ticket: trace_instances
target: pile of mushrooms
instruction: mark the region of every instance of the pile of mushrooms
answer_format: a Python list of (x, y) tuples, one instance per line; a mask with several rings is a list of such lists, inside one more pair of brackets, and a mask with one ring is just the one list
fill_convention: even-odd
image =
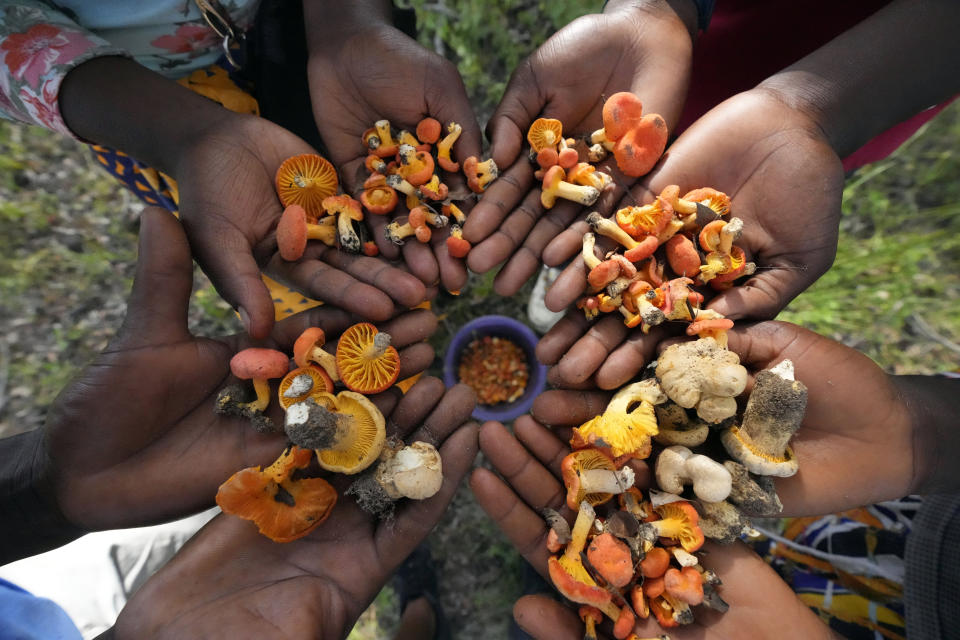
[[(544, 516), (550, 528), (546, 545), (552, 554), (547, 567), (554, 585), (566, 598), (579, 605), (589, 638), (604, 615), (612, 619), (614, 638), (637, 638), (631, 634), (636, 620), (653, 615), (664, 630), (694, 622), (694, 607), (701, 605), (723, 612), (729, 608), (719, 594), (720, 577), (702, 566), (698, 552), (706, 538), (729, 544), (751, 530), (746, 515), (775, 515), (783, 509), (769, 476), (787, 476), (797, 472), (796, 458), (787, 443), (802, 423), (806, 402), (806, 386), (793, 379), (793, 364), (788, 360), (759, 373), (742, 415), (738, 416), (736, 398), (746, 390), (747, 372), (737, 357), (711, 336), (670, 346), (648, 370), (648, 377), (619, 389), (602, 413), (575, 429), (570, 442), (572, 450), (561, 463), (567, 506), (578, 514), (573, 527), (556, 512), (545, 509)], [(634, 485), (635, 475), (629, 461), (651, 457), (656, 486), (643, 491)]]
[(371, 173), (364, 183), (360, 201), (368, 212), (375, 215), (384, 215), (394, 212), (400, 203), (400, 192), (409, 215), (405, 221), (395, 221), (385, 226), (385, 236), (392, 243), (402, 245), (412, 236), (422, 243), (430, 242), (435, 229), (445, 228), (453, 218), (446, 244), (449, 254), (456, 258), (464, 258), (472, 247), (463, 237), (461, 230), (467, 216), (453, 201), (465, 199), (453, 191), (441, 180), (439, 169), (451, 174), (462, 170), (471, 193), (482, 193), (488, 184), (498, 176), (498, 168), (492, 159), (481, 161), (472, 155), (459, 164), (451, 156), (452, 147), (462, 132), (461, 125), (451, 122), (445, 128), (434, 118), (428, 117), (418, 122), (414, 133), (394, 130), (388, 120), (380, 120), (363, 134), (362, 141), (368, 154), (365, 167)]
[[(306, 535), (329, 515), (337, 499), (336, 491), (324, 478), (310, 477), (306, 469), (315, 458), (318, 467), (331, 472), (351, 475), (364, 473), (347, 492), (356, 495), (359, 506), (383, 518), (392, 514), (394, 502), (400, 498), (425, 499), (437, 493), (442, 482), (442, 466), (438, 451), (429, 443), (415, 442), (408, 446), (398, 440), (387, 440), (384, 415), (367, 396), (385, 391), (396, 381), (400, 371), (399, 353), (390, 343), (390, 336), (367, 322), (350, 326), (340, 337), (334, 354), (324, 349), (327, 337), (320, 327), (307, 328), (294, 343), (292, 358), (279, 350), (252, 347), (239, 352), (231, 359), (231, 371), (242, 383), (229, 385), (218, 394), (216, 412), (248, 418), (259, 432), (274, 432), (280, 430), (266, 413), (271, 399), (270, 380), (280, 379), (276, 398), (284, 413), (283, 429), (289, 443), (280, 456), (269, 468), (252, 467), (236, 473), (219, 488), (216, 501), (223, 511), (255, 522), (262, 533), (276, 542), (286, 542)], [(248, 387), (244, 380), (252, 381), (252, 389)]]

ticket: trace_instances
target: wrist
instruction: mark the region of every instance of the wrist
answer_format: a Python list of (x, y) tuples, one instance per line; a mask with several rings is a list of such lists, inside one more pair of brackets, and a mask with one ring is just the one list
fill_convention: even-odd
[(960, 413), (960, 380), (941, 376), (891, 376), (891, 381), (897, 389), (908, 416), (913, 445), (913, 477), (911, 483), (911, 493), (918, 494), (952, 493), (960, 490), (960, 474), (956, 466), (956, 460), (960, 453), (960, 429), (957, 424), (957, 417)]
[(117, 57), (100, 57), (81, 64), (66, 76), (59, 97), (61, 110), (68, 127), (78, 136), (91, 142), (116, 148), (162, 171), (172, 174), (181, 154), (207, 130), (238, 115), (129, 59)]
[(0, 440), (0, 565), (60, 546), (87, 532), (70, 523), (60, 510), (48, 479), (50, 464), (42, 430), (36, 430)]

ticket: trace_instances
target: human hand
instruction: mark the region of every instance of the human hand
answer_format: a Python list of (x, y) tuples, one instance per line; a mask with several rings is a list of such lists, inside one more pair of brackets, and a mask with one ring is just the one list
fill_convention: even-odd
[(280, 164), (290, 156), (316, 152), (294, 134), (262, 118), (236, 115), (198, 139), (182, 156), (176, 170), (181, 200), (180, 215), (197, 261), (227, 301), (237, 308), (249, 333), (256, 338), (268, 337), (274, 318), (274, 303), (260, 275), (261, 265), (269, 275), (307, 295), (374, 321), (390, 319), (397, 306), (408, 308), (421, 303), (427, 294), (420, 280), (380, 259), (354, 255), (317, 243), (311, 243), (303, 259), (290, 263), (279, 256), (274, 234), (283, 209), (277, 197), (274, 177)]
[[(337, 2), (337, 7), (320, 13), (307, 10), (309, 50), (308, 77), (316, 123), (332, 160), (340, 171), (347, 193), (358, 194), (368, 173), (364, 168), (367, 151), (362, 143), (362, 134), (379, 120), (386, 119), (396, 128), (413, 132), (418, 122), (429, 115), (445, 125), (454, 121), (462, 126), (462, 132), (454, 147), (454, 155), (461, 163), (468, 156), (481, 156), (481, 134), (459, 73), (451, 62), (428, 50), (375, 14), (365, 13), (355, 17), (355, 9), (344, 8)], [(446, 233), (436, 233), (429, 244), (409, 241), (400, 249), (384, 237), (384, 230), (391, 217), (366, 214), (366, 219), (382, 255), (389, 259), (402, 257), (410, 271), (428, 286), (440, 283), (450, 291), (460, 290), (466, 282), (467, 274), (463, 260), (450, 257), (445, 245)], [(445, 174), (440, 177), (454, 191), (462, 191), (463, 181), (457, 174)]]
[(394, 433), (410, 442), (420, 440), (435, 443), (442, 457), (444, 481), (437, 495), (422, 501), (407, 501), (398, 508), (394, 521), (379, 521), (362, 511), (343, 491), (353, 478), (339, 475), (328, 478), (342, 495), (327, 520), (307, 536), (289, 543), (276, 543), (259, 534), (254, 523), (221, 514), (191, 539), (182, 551), (136, 593), (121, 613), (114, 629), (114, 637), (241, 637), (342, 638), (404, 558), (425, 538), (444, 512), (477, 453), (477, 426), (464, 424), (474, 407), (474, 393), (463, 384), (445, 392), (442, 382), (432, 377), (419, 381), (406, 395), (383, 394), (376, 400)]
[[(189, 247), (181, 227), (172, 214), (149, 208), (142, 215), (141, 248), (135, 281), (124, 325), (106, 350), (59, 395), (48, 416), (43, 439), (37, 441), (47, 465), (36, 473), (43, 478), (52, 504), (56, 504), (69, 523), (83, 530), (125, 527), (165, 521), (212, 505), (218, 486), (240, 468), (272, 462), (285, 440), (284, 434), (258, 434), (247, 420), (215, 414), (216, 395), (230, 377), (230, 358), (249, 343), (245, 335), (213, 339), (192, 336), (186, 323), (193, 276)], [(412, 311), (384, 325), (401, 351), (401, 378), (422, 371), (433, 360), (433, 348), (420, 342), (435, 329), (435, 318), (428, 311)], [(277, 322), (268, 345), (289, 352), (295, 339), (308, 326), (321, 326), (331, 337), (350, 324), (350, 315), (330, 307), (320, 307)]]
[[(793, 360), (796, 378), (808, 387), (808, 400), (803, 424), (791, 441), (800, 471), (790, 478), (774, 478), (786, 517), (839, 512), (854, 507), (900, 497), (921, 490), (922, 480), (931, 469), (914, 468), (920, 459), (914, 422), (897, 378), (888, 376), (870, 359), (853, 349), (792, 324), (780, 322), (765, 322), (744, 327), (736, 326), (728, 332), (729, 348), (740, 355), (742, 365), (754, 372), (774, 366), (784, 359)], [(553, 428), (575, 427), (601, 412), (610, 395), (599, 391), (547, 391), (534, 401), (533, 416)]]
[[(539, 511), (546, 507), (559, 510), (571, 521), (571, 514), (564, 505), (565, 492), (559, 479), (561, 459), (570, 451), (568, 446), (528, 415), (514, 422), (515, 438), (500, 423), (485, 423), (480, 432), (480, 448), (500, 476), (484, 468), (475, 469), (471, 477), (471, 487), (481, 506), (498, 525), (526, 560), (547, 579), (547, 561), (550, 555), (546, 547), (548, 528)], [(720, 596), (731, 606), (722, 614), (704, 607), (697, 608), (693, 625), (668, 629), (671, 638), (731, 639), (736, 638), (832, 638), (831, 633), (797, 597), (772, 569), (741, 543), (723, 546), (710, 543), (705, 546), (707, 567), (721, 578)], [(535, 638), (583, 638), (583, 627), (575, 609), (545, 596), (524, 596), (514, 606), (514, 616), (520, 627)], [(643, 639), (662, 633), (652, 616), (647, 620), (639, 620), (633, 631)]]
[[(551, 37), (516, 69), (488, 126), (492, 156), (501, 170), (501, 177), (487, 189), (467, 220), (463, 234), (474, 246), (467, 258), (470, 269), (483, 273), (507, 260), (493, 283), (499, 295), (513, 295), (539, 267), (542, 249), (585, 210), (579, 205), (563, 200), (547, 212), (540, 203), (540, 190), (533, 177), (534, 170), (524, 152), (528, 127), (538, 116), (560, 119), (566, 136), (589, 133), (602, 127), (601, 114), (604, 99), (619, 91), (632, 91), (642, 99), (644, 113), (660, 113), (671, 128), (677, 123), (685, 99), (691, 64), (692, 40), (689, 28), (679, 15), (693, 6), (689, 3), (646, 2), (636, 3), (609, 2), (605, 13), (579, 17)], [(615, 177), (616, 188), (603, 195), (599, 207), (612, 205), (633, 181), (619, 172), (611, 155), (600, 168)]]
[[(737, 244), (758, 267), (756, 275), (716, 296), (706, 305), (730, 318), (770, 319), (830, 267), (836, 250), (843, 181), (842, 164), (811, 117), (767, 91), (755, 90), (739, 94), (711, 110), (678, 138), (657, 168), (633, 192), (636, 201), (649, 201), (667, 185), (678, 184), (683, 190), (709, 186), (725, 192), (732, 198), (732, 214), (744, 221), (744, 232)], [(579, 384), (591, 380), (602, 389), (614, 389), (626, 383), (650, 360), (656, 344), (668, 331), (662, 325), (645, 334), (627, 329), (619, 318), (604, 317), (588, 328), (581, 314), (570, 314), (545, 336), (536, 355), (545, 364), (558, 365), (554, 376), (563, 384)], [(579, 257), (566, 268), (545, 297), (548, 308), (559, 311), (570, 306), (586, 289), (586, 268)], [(542, 254), (547, 265), (560, 264), (579, 250), (586, 223), (578, 222), (551, 242)]]

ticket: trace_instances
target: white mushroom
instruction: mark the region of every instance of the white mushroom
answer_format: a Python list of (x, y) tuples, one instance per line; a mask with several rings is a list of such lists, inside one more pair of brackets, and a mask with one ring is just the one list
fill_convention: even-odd
[(692, 484), (695, 495), (701, 500), (707, 502), (718, 502), (724, 500), (730, 493), (732, 486), (732, 479), (729, 471), (721, 464), (704, 455), (694, 454), (684, 446), (671, 446), (663, 450), (657, 459), (655, 472), (658, 484), (662, 490), (676, 494), (682, 493), (685, 484)]

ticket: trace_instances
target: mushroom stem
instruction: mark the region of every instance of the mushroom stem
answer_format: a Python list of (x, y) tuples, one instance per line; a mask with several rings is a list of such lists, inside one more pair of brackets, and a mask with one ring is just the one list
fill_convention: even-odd
[(333, 382), (338, 382), (340, 379), (339, 373), (337, 369), (335, 357), (331, 354), (322, 349), (322, 347), (315, 347), (307, 353), (306, 360), (314, 362), (323, 368), (330, 377)]
[(384, 332), (378, 332), (374, 337), (373, 343), (365, 349), (364, 357), (372, 359), (378, 358), (383, 355), (391, 343), (391, 335)]
[(720, 238), (718, 247), (718, 251), (727, 254), (731, 253), (733, 242), (741, 235), (743, 228), (743, 221), (739, 218), (733, 217), (723, 227), (719, 234)]
[(595, 234), (588, 232), (583, 235), (582, 244), (582, 249), (581, 254), (588, 269), (592, 270), (598, 266), (602, 261), (595, 255), (594, 250), (596, 238)]
[(239, 406), (256, 412), (262, 412), (269, 405), (270, 397), (270, 387), (267, 379), (262, 379), (256, 378), (252, 380), (256, 395), (256, 399), (248, 403), (243, 403)]
[(613, 220), (605, 218), (597, 212), (593, 212), (585, 219), (594, 232), (608, 237), (622, 245), (627, 251), (624, 255), (630, 262), (637, 262), (651, 256), (659, 245), (656, 236), (647, 236), (641, 241), (637, 241), (619, 227)]
[(345, 250), (354, 253), (358, 253), (361, 247), (360, 239), (353, 227), (352, 220), (349, 214), (345, 211), (342, 211), (337, 214), (337, 234), (339, 238), (341, 247)]
[(451, 149), (453, 145), (459, 137), (462, 131), (461, 125), (451, 122), (447, 127), (448, 134), (436, 145), (438, 161), (442, 168), (449, 172), (455, 172), (459, 170), (459, 164), (451, 160)]
[(596, 515), (594, 508), (587, 501), (582, 501), (579, 506), (578, 514), (571, 533), (571, 540), (565, 549), (563, 557), (566, 562), (580, 562), (580, 555), (586, 545), (587, 537), (593, 526)]
[(602, 469), (589, 469), (580, 471), (581, 484), (585, 493), (596, 493), (619, 494), (632, 487), (635, 479), (633, 470), (629, 467), (624, 467), (618, 471), (613, 471)]
[(790, 439), (799, 427), (803, 419), (807, 400), (807, 389), (802, 382), (794, 380), (792, 362), (788, 368), (784, 367), (762, 371), (757, 374), (754, 388), (749, 398), (744, 415), (741, 431), (759, 448), (779, 455), (783, 453)]

